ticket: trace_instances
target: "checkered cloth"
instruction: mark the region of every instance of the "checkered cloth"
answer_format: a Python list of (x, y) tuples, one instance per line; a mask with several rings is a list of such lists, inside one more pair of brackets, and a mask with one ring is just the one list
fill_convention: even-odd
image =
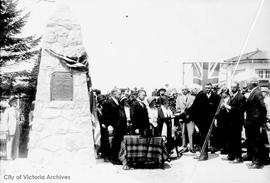
[(7, 148), (6, 150), (7, 146), (6, 148), (7, 142), (7, 133), (5, 132), (0, 131), (0, 159), (6, 159), (7, 157), (7, 150), (6, 152)]
[(163, 164), (165, 160), (167, 160), (168, 157), (167, 152), (165, 145), (164, 139), (161, 137), (152, 137), (128, 136), (124, 136), (124, 139), (122, 143), (120, 152), (119, 157), (119, 158), (123, 163), (126, 162), (129, 164), (132, 163), (141, 163), (154, 162), (159, 164)]

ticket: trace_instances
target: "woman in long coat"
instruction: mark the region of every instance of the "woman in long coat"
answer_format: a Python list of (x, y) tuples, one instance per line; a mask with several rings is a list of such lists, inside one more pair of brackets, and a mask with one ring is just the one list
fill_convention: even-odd
[(164, 136), (166, 136), (167, 140), (166, 146), (169, 154), (173, 148), (173, 133), (174, 119), (173, 119), (174, 117), (172, 112), (169, 107), (169, 101), (167, 97), (160, 97), (159, 100), (160, 106), (158, 109), (158, 125), (159, 135)]

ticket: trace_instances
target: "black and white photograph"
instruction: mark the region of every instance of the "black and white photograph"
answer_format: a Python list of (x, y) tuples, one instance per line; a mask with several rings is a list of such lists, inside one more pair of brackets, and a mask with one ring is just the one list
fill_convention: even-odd
[(169, 183), (173, 182), (186, 183), (270, 183), (270, 5), (270, 0), (0, 0), (0, 183)]

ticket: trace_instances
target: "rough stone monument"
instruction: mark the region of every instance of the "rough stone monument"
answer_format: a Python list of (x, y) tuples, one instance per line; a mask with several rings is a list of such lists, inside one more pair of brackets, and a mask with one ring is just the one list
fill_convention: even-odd
[[(92, 165), (95, 160), (93, 139), (89, 100), (87, 84), (86, 72), (73, 69), (79, 63), (73, 62), (72, 58), (79, 58), (85, 51), (82, 42), (81, 30), (80, 26), (73, 16), (71, 10), (66, 6), (57, 7), (55, 13), (49, 20), (43, 40), (40, 68), (38, 77), (38, 81), (32, 130), (30, 134), (29, 149), (28, 157), (31, 161), (41, 165), (63, 165), (67, 164)], [(61, 57), (66, 58), (70, 61), (65, 64)]]

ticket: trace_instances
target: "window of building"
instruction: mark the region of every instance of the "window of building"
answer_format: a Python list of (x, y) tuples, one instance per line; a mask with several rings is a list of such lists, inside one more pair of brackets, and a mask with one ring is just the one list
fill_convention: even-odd
[(270, 69), (257, 69), (256, 72), (260, 78), (261, 77), (263, 79), (270, 79)]
[(270, 70), (266, 70), (265, 73), (265, 79), (270, 79)]
[(263, 72), (264, 74), (263, 70), (259, 70), (258, 73), (259, 77), (264, 78), (264, 75)]

